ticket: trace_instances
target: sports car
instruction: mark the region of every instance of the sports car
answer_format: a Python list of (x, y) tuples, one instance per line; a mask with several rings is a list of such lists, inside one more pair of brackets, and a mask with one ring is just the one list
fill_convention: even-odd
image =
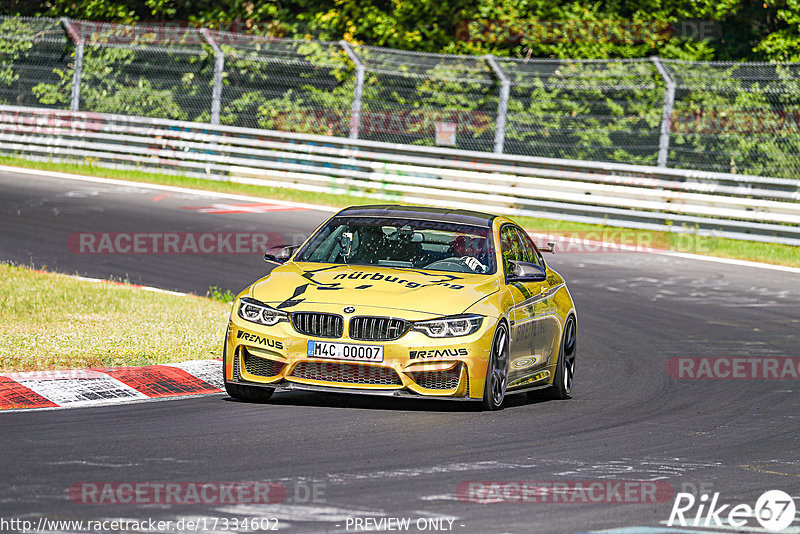
[(268, 400), (275, 390), (303, 390), (475, 401), (488, 410), (500, 409), (508, 394), (542, 390), (555, 399), (571, 397), (577, 347), (577, 314), (564, 278), (546, 264), (541, 251), (553, 252), (553, 246), (540, 249), (523, 229), (507, 218), (472, 211), (396, 205), (349, 207), (329, 218), (301, 245), (268, 249), (264, 259), (278, 266), (240, 293), (234, 301), (224, 343), (223, 362), (225, 388), (232, 398), (256, 401)]

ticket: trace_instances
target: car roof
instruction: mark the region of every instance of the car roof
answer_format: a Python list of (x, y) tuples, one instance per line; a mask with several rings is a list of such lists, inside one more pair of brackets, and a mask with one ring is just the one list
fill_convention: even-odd
[(418, 206), (394, 205), (369, 205), (365, 206), (355, 206), (343, 209), (335, 216), (360, 217), (374, 217), (408, 219), (415, 219), (446, 222), (476, 226), (491, 226), (496, 216), (481, 212), (467, 210)]

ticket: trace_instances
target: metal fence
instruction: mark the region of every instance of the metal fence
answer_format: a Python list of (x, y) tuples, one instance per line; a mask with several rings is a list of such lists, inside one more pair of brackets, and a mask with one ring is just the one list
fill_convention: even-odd
[(405, 144), (435, 146), (514, 155), (604, 161), (794, 178), (800, 169), (800, 64), (688, 62), (655, 58), (636, 60), (554, 60), (425, 54), (338, 42), (278, 39), (239, 32), (206, 30), (166, 24), (130, 26), (59, 19), (0, 18), (0, 104), (101, 112)]

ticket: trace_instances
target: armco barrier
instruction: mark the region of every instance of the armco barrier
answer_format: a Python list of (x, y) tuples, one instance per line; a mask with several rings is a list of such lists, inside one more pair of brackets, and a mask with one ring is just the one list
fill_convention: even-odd
[(129, 116), (6, 106), (0, 106), (0, 152), (34, 160), (86, 162), (105, 167), (137, 169), (317, 192), (340, 193), (385, 200), (487, 210), (503, 214), (550, 218), (623, 227), (696, 233), (736, 239), (800, 245), (800, 181), (785, 179), (609, 163), (527, 157), (310, 135)]

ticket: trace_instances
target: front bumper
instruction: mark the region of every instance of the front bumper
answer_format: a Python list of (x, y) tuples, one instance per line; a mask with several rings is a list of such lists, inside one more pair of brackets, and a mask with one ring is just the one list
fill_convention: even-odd
[[(346, 333), (341, 338), (331, 339), (301, 335), (287, 321), (268, 327), (246, 321), (235, 315), (230, 320), (226, 344), (225, 380), (230, 383), (279, 389), (366, 394), (396, 397), (427, 397), (464, 400), (482, 399), (487, 366), (494, 332), (495, 321), (486, 318), (478, 331), (468, 336), (449, 338), (430, 338), (421, 332), (411, 331), (394, 341), (356, 341), (349, 339)], [(308, 356), (306, 348), (308, 340), (383, 346), (384, 360), (378, 363), (335, 360)]]

